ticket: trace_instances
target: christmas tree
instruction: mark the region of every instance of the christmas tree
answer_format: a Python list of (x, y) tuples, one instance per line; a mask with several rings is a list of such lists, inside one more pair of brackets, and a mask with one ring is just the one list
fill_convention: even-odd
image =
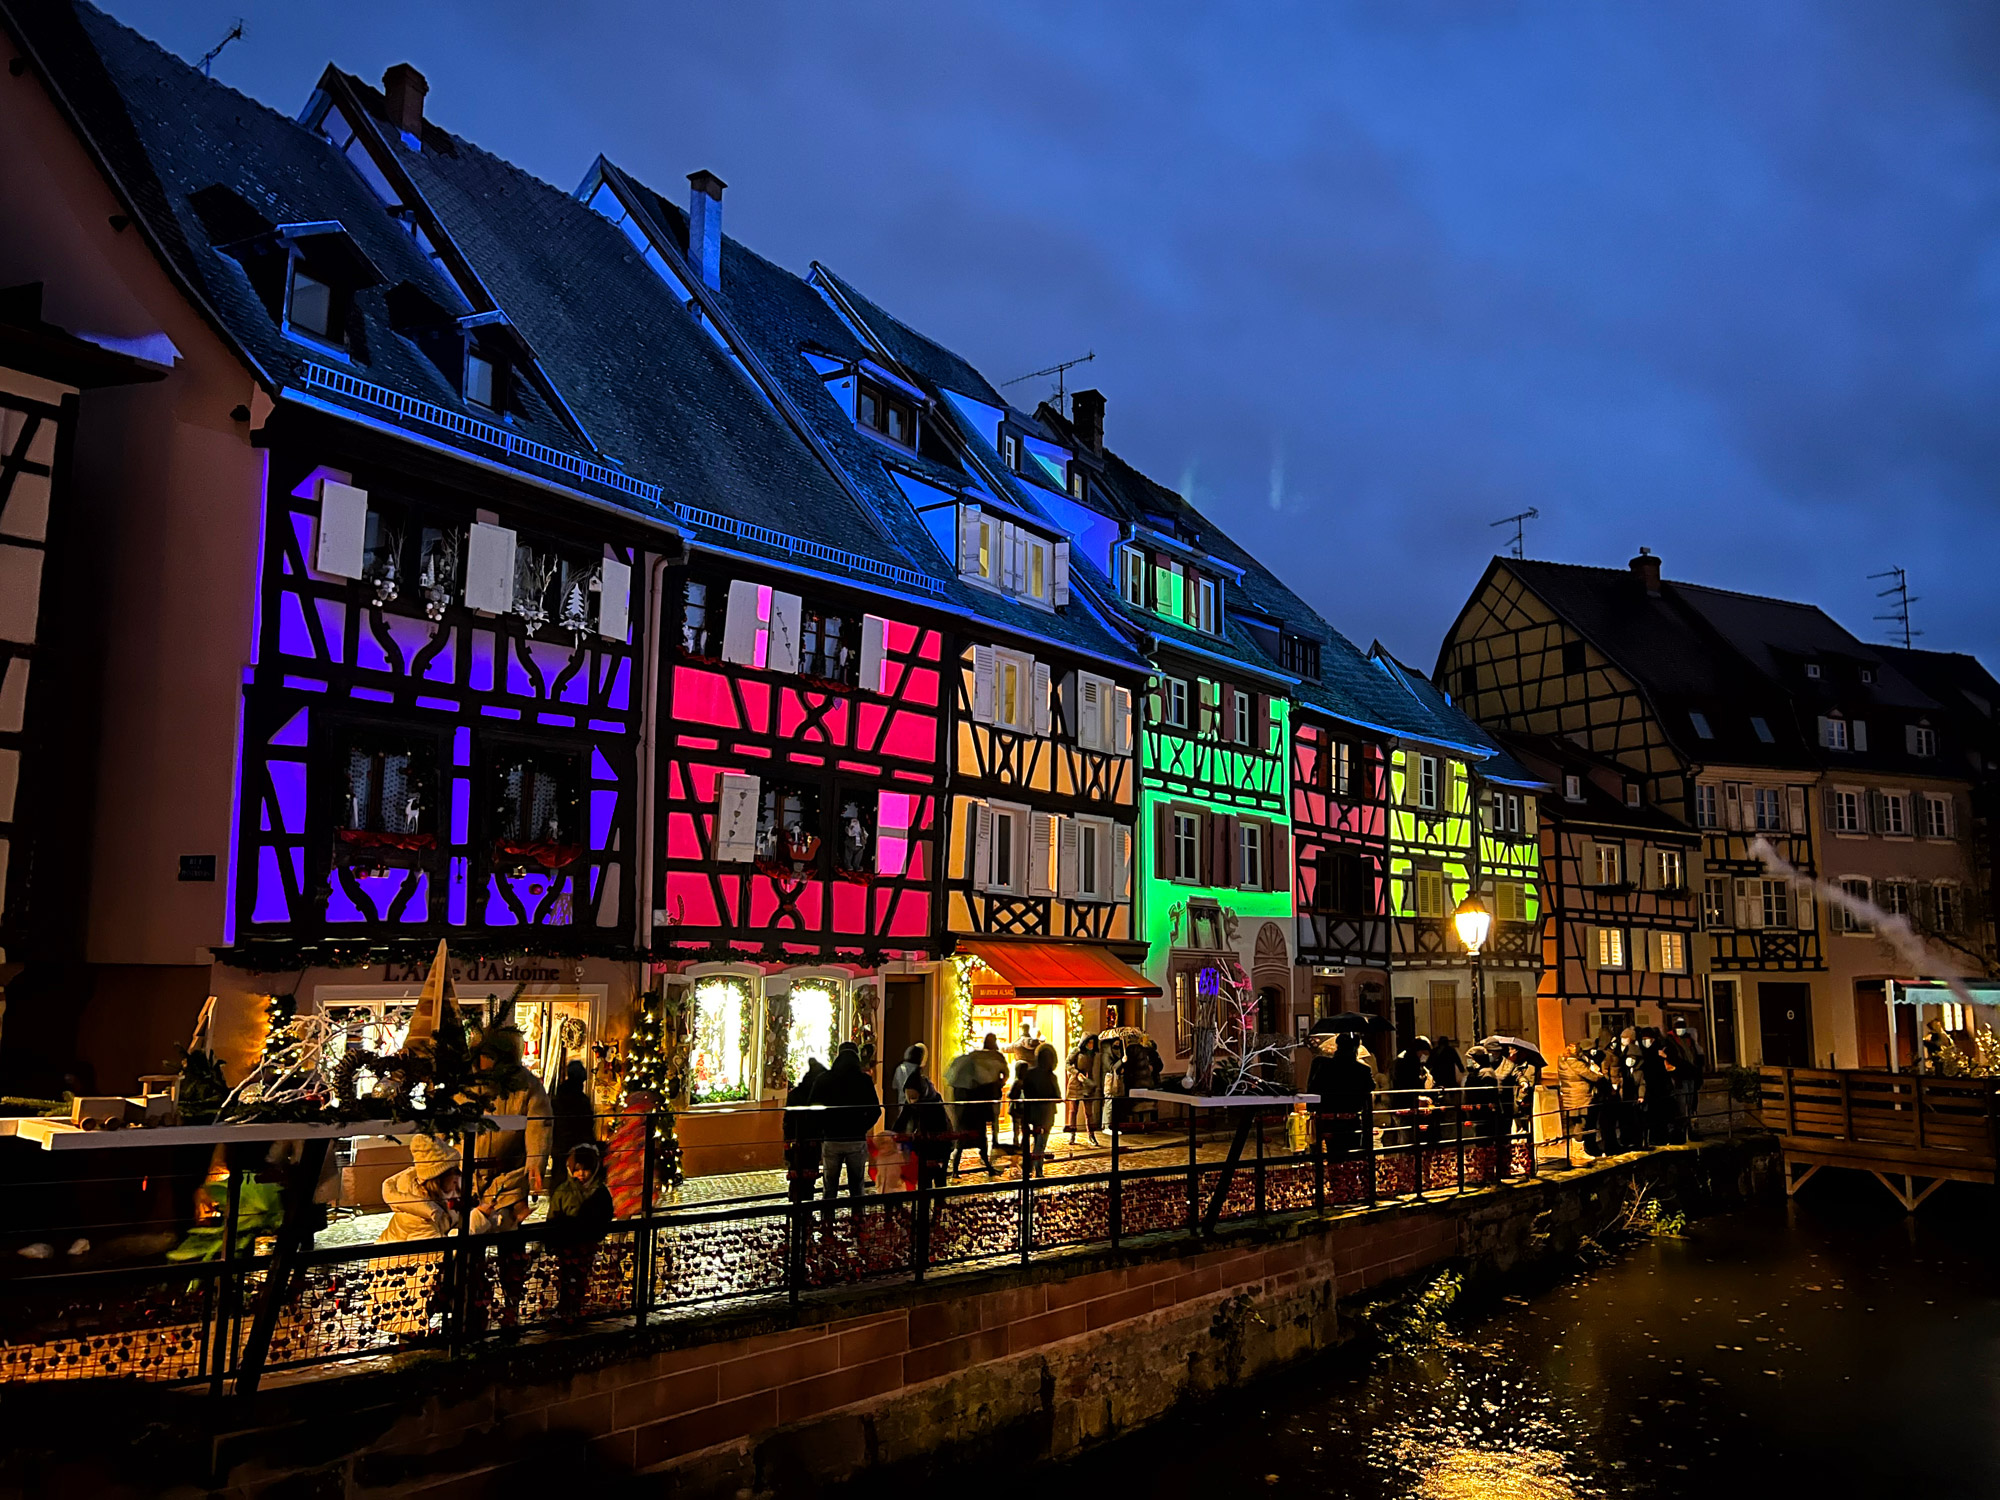
[(681, 1148), (675, 1132), (670, 1092), (674, 1079), (674, 1049), (667, 1028), (667, 1001), (660, 992), (644, 996), (628, 1042), (623, 1092), (628, 1105), (639, 1095), (650, 1099), (653, 1110), (653, 1134), (656, 1181), (664, 1186), (678, 1186), (682, 1180)]
[(266, 1002), (266, 1032), (258, 1065), (267, 1077), (277, 1077), (289, 1072), (299, 1066), (301, 1053), (300, 1042), (293, 1025), (296, 1014), (296, 995), (270, 995)]

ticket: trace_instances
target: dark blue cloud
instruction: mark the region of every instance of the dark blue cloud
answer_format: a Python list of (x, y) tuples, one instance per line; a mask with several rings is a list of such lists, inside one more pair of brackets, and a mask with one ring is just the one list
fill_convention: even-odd
[[(1425, 662), (1498, 537), (1489, 519), (1534, 505), (1533, 554), (1618, 565), (1642, 543), (1665, 555), (1669, 576), (1819, 601), (1861, 634), (1875, 634), (1872, 571), (1891, 561), (1911, 568), (1927, 643), (1999, 657), (2000, 405), (2000, 12), (1988, 5), (1787, 3), (1271, 5), (648, 5), (259, 0), (217, 75), (278, 106), (295, 109), (326, 59), (371, 76), (407, 57), (428, 73), (440, 121), (567, 187), (600, 149), (671, 192), (697, 166), (727, 178), (730, 230), (787, 265), (819, 258), (1001, 379), (1094, 348), (1114, 445), (1224, 520), (1344, 628)], [(192, 57), (221, 34), (244, 0), (112, 0), (119, 16)]]

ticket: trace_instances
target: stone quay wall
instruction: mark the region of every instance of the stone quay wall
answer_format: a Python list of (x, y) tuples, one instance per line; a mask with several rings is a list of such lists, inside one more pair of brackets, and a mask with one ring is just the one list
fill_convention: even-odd
[(31, 1387), (0, 1396), (11, 1453), (0, 1459), (0, 1494), (218, 1495), (237, 1500), (353, 1500), (373, 1496), (474, 1497), (562, 1483), (582, 1500), (633, 1493), (684, 1498), (786, 1496), (936, 1479), (972, 1463), (994, 1470), (1065, 1456), (1163, 1418), (1175, 1409), (1338, 1346), (1356, 1332), (1356, 1310), (1397, 1283), (1450, 1267), (1476, 1287), (1558, 1263), (1607, 1229), (1641, 1184), (1692, 1214), (1735, 1205), (1770, 1189), (1775, 1153), (1769, 1142), (1740, 1141), (1671, 1149), (1454, 1197), (1262, 1226), (1203, 1241), (1176, 1240), (1011, 1270), (850, 1295), (797, 1311), (619, 1330), (278, 1384), (245, 1401), (104, 1384)]

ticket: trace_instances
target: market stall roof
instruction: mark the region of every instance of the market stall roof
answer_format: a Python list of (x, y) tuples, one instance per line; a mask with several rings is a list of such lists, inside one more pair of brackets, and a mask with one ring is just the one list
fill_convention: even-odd
[(962, 948), (1002, 975), (1021, 999), (1149, 996), (1161, 994), (1160, 987), (1104, 948), (1085, 944), (1040, 942), (968, 943)]
[(1908, 981), (1892, 981), (1889, 987), (1888, 1003), (1916, 1006), (1957, 1003), (1961, 989), (1975, 1004), (2000, 1005), (2000, 981), (1966, 978), (1952, 980), (1928, 978)]

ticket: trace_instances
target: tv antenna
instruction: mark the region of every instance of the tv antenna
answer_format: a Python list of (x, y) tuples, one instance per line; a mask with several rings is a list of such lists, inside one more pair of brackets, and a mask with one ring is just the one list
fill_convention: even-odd
[(1909, 595), (1906, 570), (1901, 567), (1892, 567), (1882, 572), (1868, 575), (1870, 580), (1894, 579), (1893, 583), (1877, 594), (1878, 599), (1891, 599), (1890, 612), (1876, 615), (1874, 619), (1891, 625), (1889, 633), (1892, 637), (1900, 632), (1903, 648), (1912, 648), (1913, 640), (1924, 633), (1920, 630), (1912, 630), (1910, 618), (1910, 606), (1921, 598)]
[(1029, 373), (1002, 383), (999, 388), (1004, 389), (1034, 379), (1053, 375), (1056, 379), (1056, 399), (1059, 407), (1065, 393), (1064, 373), (1071, 368), (1095, 360), (1094, 350), (1083, 356), (1058, 363), (1049, 367)]
[(214, 47), (209, 50), (199, 61), (198, 65), (204, 76), (212, 76), (212, 64), (230, 43), (243, 37), (245, 33), (245, 24), (241, 18), (237, 18), (233, 23), (231, 28)]
[(1539, 509), (1532, 507), (1524, 511), (1489, 523), (1489, 529), (1511, 525), (1514, 529), (1510, 544), (1510, 555), (1518, 560), (1524, 557), (1524, 524), (1526, 520), (1539, 518)]

